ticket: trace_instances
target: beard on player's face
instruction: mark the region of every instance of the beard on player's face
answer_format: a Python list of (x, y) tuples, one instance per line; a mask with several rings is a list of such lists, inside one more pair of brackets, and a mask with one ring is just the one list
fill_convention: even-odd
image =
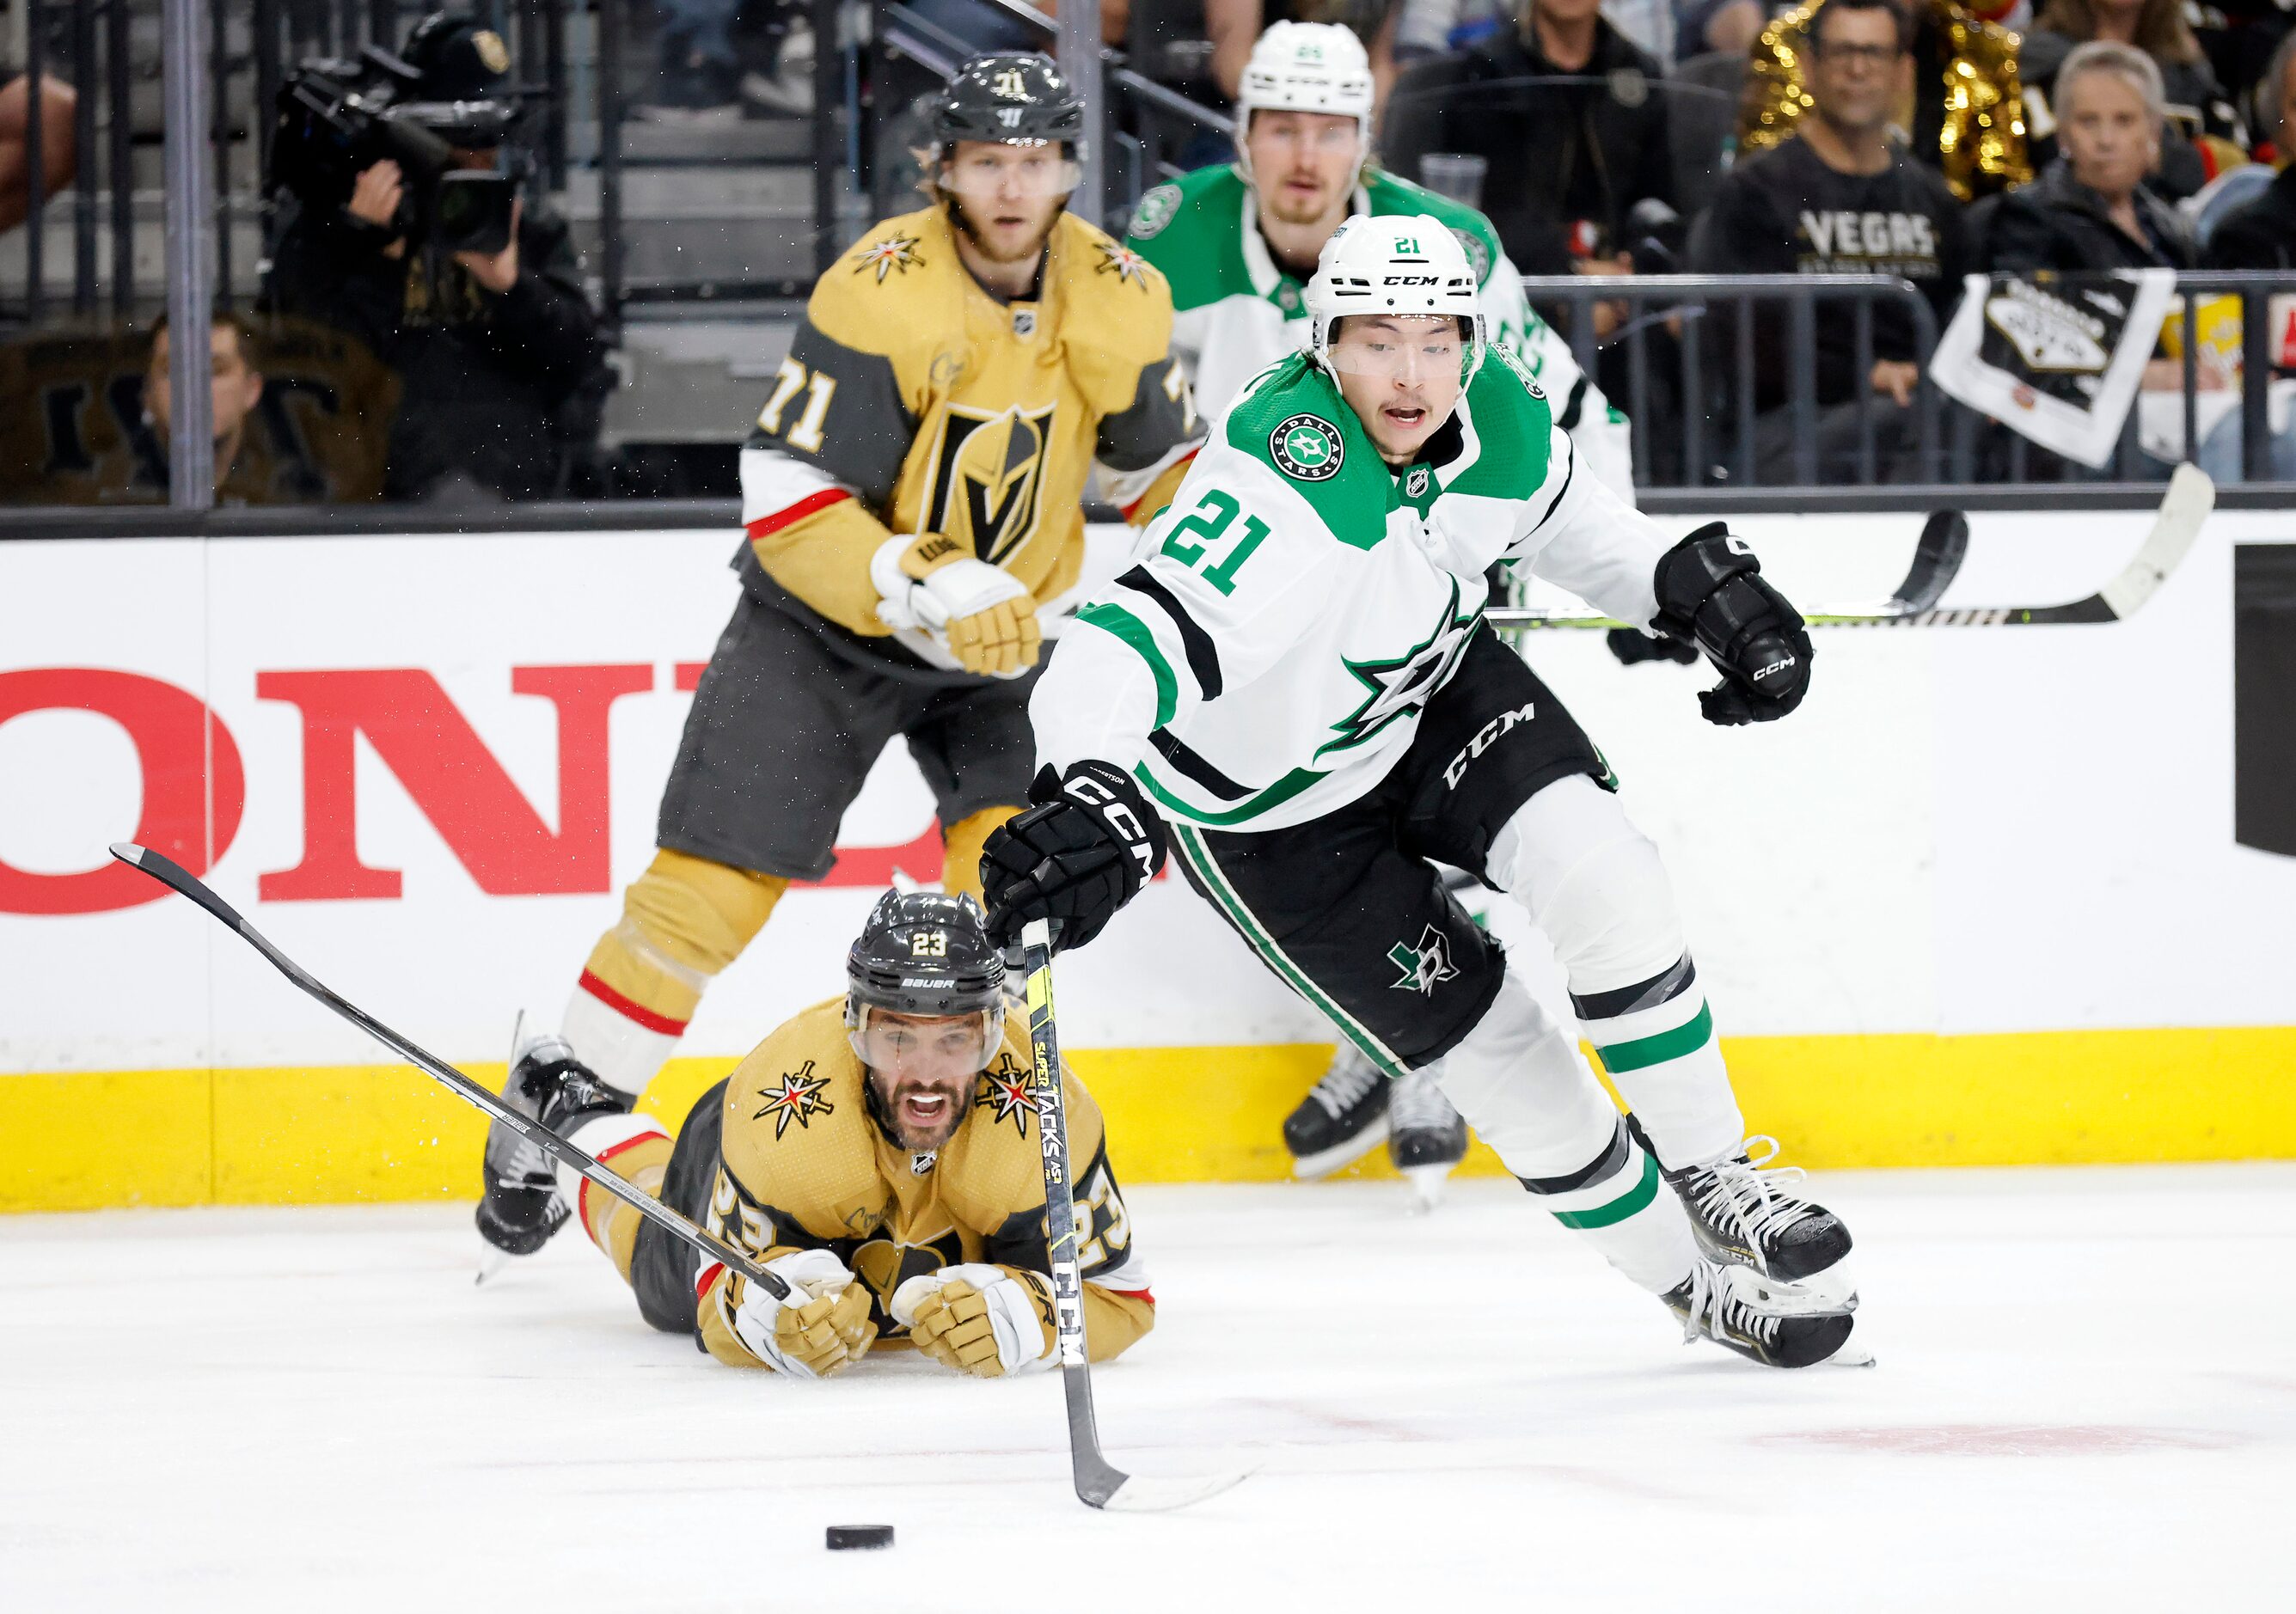
[(948, 198), (956, 225), (977, 252), (991, 264), (1006, 265), (1029, 261), (1042, 251), (1066, 198), (1054, 197), (951, 193)]
[(977, 1073), (960, 1076), (946, 1072), (927, 1075), (871, 1069), (867, 1077), (884, 1129), (898, 1147), (911, 1152), (936, 1151), (947, 1145), (969, 1112), (978, 1082)]

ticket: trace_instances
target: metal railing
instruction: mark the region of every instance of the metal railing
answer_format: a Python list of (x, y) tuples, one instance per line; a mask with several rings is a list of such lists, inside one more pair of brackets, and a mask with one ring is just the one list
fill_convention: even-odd
[[(2144, 395), (2129, 409), (2112, 462), (2101, 472), (2059, 459), (2004, 424), (1942, 395), (1927, 373), (1939, 324), (1926, 298), (1907, 280), (1854, 274), (1743, 276), (1669, 274), (1629, 276), (1531, 276), (1523, 281), (1531, 302), (1558, 322), (1581, 369), (1599, 381), (1632, 422), (1636, 486), (1731, 488), (1921, 483), (2144, 482), (2165, 479), (2170, 460), (2143, 447)], [(2296, 296), (2296, 272), (2181, 274), (2175, 308), (2185, 311), (2176, 458), (2200, 459), (2209, 438), (2198, 429), (2208, 377), (2191, 311), (2196, 300), (2227, 296), (2241, 299), (2237, 475), (2248, 484), (2276, 480), (2270, 403), (2276, 369), (2293, 370), (2274, 340), (2273, 299)], [(1895, 407), (1873, 389), (1875, 309), (1885, 303), (1902, 307), (1914, 332), (1913, 359), (1922, 372), (1910, 407), (1912, 445), (1893, 457), (1885, 443)], [(1849, 321), (1854, 390), (1846, 399), (1820, 397), (1818, 324), (1828, 316)], [(1766, 416), (1789, 435), (1790, 476), (1763, 476), (1757, 440)], [(1851, 413), (1855, 441), (1848, 455), (1826, 456), (1820, 425), (1843, 409)], [(1758, 376), (1784, 366), (1785, 394), (1761, 408)], [(1604, 304), (1626, 306), (1614, 331), (1597, 338), (1595, 311)]]
[[(1856, 388), (1849, 401), (1857, 410), (1857, 481), (1868, 486), (1882, 480), (1882, 415), (1870, 379), (1875, 359), (1874, 311), (1882, 302), (1903, 307), (1913, 326), (1917, 362), (1925, 362), (1937, 341), (1938, 323), (1928, 301), (1912, 282), (1892, 276), (1850, 274), (1743, 276), (1666, 274), (1629, 276), (1528, 276), (1523, 283), (1534, 307), (1557, 311), (1580, 370), (1597, 381), (1623, 371), (1626, 396), (1611, 398), (1634, 425), (1635, 476), (1637, 487), (1660, 483), (1759, 486), (1757, 316), (1770, 309), (1784, 312), (1787, 340), (1784, 360), (1796, 484), (1820, 483), (1819, 418), (1817, 319), (1820, 308), (1847, 305), (1851, 324)], [(1890, 479), (1944, 480), (1939, 433), (1939, 397), (1924, 378), (1914, 398), (1915, 475)], [(1665, 463), (1677, 473), (1661, 477), (1653, 434), (1659, 418), (1652, 354), (1661, 334), (1675, 351), (1671, 416), (1677, 424), (1679, 454)], [(1726, 374), (1715, 373), (1716, 340), (1707, 326), (1719, 306), (1733, 313)], [(1607, 338), (1595, 335), (1597, 309), (1626, 304), (1626, 315)]]

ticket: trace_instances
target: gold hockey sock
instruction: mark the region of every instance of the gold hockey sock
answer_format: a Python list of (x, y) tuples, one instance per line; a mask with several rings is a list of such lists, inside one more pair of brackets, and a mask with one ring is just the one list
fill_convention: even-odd
[(579, 1059), (612, 1086), (633, 1097), (643, 1091), (685, 1030), (709, 979), (734, 960), (763, 927), (789, 882), (784, 880), (664, 849), (626, 893), (624, 918), (594, 947), (568, 1007), (562, 1031)]
[(1022, 810), (1018, 806), (999, 806), (982, 809), (944, 829), (945, 855), (942, 888), (950, 894), (968, 896), (985, 907), (979, 871), (983, 846), (994, 830)]
[[(646, 1193), (659, 1200), (674, 1145), (662, 1124), (649, 1116), (633, 1115), (602, 1115), (577, 1127), (568, 1139)], [(558, 1186), (588, 1237), (610, 1256), (626, 1282), (630, 1279), (637, 1233), (644, 1219), (620, 1199), (602, 1190), (562, 1163), (555, 1167)]]

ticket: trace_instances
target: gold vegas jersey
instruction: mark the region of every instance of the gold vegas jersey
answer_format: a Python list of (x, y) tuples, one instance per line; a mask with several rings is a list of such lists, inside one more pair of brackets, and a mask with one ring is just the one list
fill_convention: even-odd
[[(1004, 304), (988, 295), (962, 266), (947, 215), (937, 205), (882, 223), (821, 277), (742, 455), (744, 523), (757, 568), (742, 569), (767, 597), (791, 596), (844, 638), (867, 639), (869, 652), (890, 651), (868, 564), (889, 533), (943, 532), (1011, 573), (1043, 604), (1072, 587), (1080, 574), (1085, 479), (1097, 461), (1103, 491), (1137, 524), (1162, 509), (1201, 438), (1184, 370), (1171, 353), (1172, 303), (1164, 275), (1100, 230), (1066, 212), (1057, 217), (1032, 296)], [(922, 635), (905, 633), (890, 660), (953, 667)]]
[[(911, 1154), (890, 1143), (869, 1115), (865, 1069), (848, 1040), (840, 998), (805, 1010), (767, 1039), (734, 1070), (724, 1091), (721, 1158), (707, 1218), (709, 1229), (765, 1261), (798, 1249), (828, 1249), (870, 1289), (881, 1348), (906, 1340), (887, 1307), (902, 1281), (945, 1266), (979, 1261), (1047, 1273), (1043, 1174), (1026, 1018), (1011, 1013), (996, 1061), (978, 1078), (974, 1102), (947, 1145), (935, 1154)], [(1155, 1306), (1106, 1151), (1103, 1119), (1095, 1102), (1071, 1073), (1063, 1084), (1089, 1355), (1095, 1361), (1116, 1356), (1152, 1327)], [(696, 1279), (697, 1321), (704, 1345), (721, 1362), (758, 1364), (732, 1330), (730, 1279), (723, 1266), (705, 1263)]]

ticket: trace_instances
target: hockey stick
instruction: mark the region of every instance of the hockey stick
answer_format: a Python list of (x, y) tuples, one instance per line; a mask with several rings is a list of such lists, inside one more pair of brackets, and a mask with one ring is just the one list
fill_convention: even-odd
[(1047, 1241), (1056, 1316), (1056, 1346), (1065, 1392), (1075, 1489), (1079, 1499), (1095, 1509), (1125, 1512), (1155, 1512), (1174, 1510), (1224, 1491), (1247, 1477), (1241, 1471), (1187, 1480), (1131, 1476), (1110, 1464), (1100, 1452), (1086, 1351), (1064, 1105), (1051, 981), (1050, 922), (1038, 920), (1025, 924), (1022, 940), (1046, 1200)]
[[(1917, 605), (1915, 586), (1928, 561), (1920, 554), (1893, 600), (1879, 610), (1808, 612), (1804, 620), (1812, 627), (1920, 627), (2095, 624), (2126, 619), (2140, 609), (2181, 563), (2214, 505), (2215, 486), (2206, 473), (2189, 463), (2177, 469), (2141, 549), (2117, 576), (2089, 597), (2060, 605), (1936, 609), (1934, 603), (1950, 580), (1950, 572), (1937, 583), (1927, 605)], [(1627, 626), (1582, 607), (1547, 610), (1503, 607), (1485, 613), (1498, 628), (1605, 628)]]
[[(1857, 615), (1858, 620), (1898, 621), (1931, 610), (1953, 580), (1967, 551), (1968, 528), (1965, 517), (1956, 510), (1934, 511), (1923, 526), (1909, 569), (1885, 603)], [(1596, 627), (1610, 629), (1627, 626), (1585, 605), (1542, 610), (1532, 608), (1500, 608), (1485, 612), (1495, 627), (1512, 634), (1527, 627)]]
[(675, 1237), (783, 1300), (791, 1293), (786, 1282), (537, 1122), (523, 1116), (497, 1095), (343, 999), (296, 964), (208, 886), (166, 856), (132, 843), (113, 843), (111, 854), (187, 897), (238, 934), (299, 987), (362, 1029), (485, 1113), (513, 1129), (554, 1161), (568, 1166)]

